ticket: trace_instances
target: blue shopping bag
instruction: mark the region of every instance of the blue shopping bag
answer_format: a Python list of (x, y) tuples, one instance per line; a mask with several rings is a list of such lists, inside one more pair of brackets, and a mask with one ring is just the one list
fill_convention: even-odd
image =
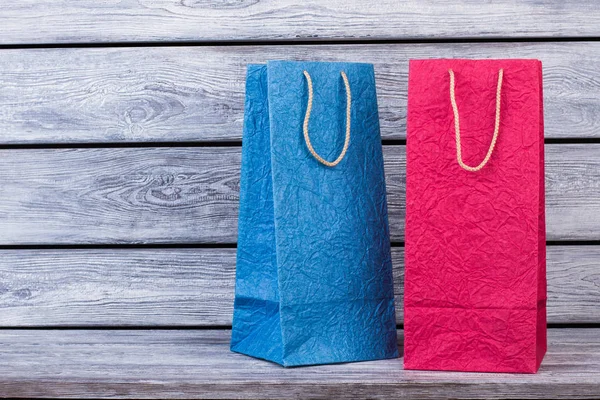
[(369, 64), (271, 61), (264, 65), (249, 65), (247, 75), (243, 141), (236, 283), (231, 350), (288, 366), (294, 366), (392, 358), (398, 356), (385, 181), (373, 66)]

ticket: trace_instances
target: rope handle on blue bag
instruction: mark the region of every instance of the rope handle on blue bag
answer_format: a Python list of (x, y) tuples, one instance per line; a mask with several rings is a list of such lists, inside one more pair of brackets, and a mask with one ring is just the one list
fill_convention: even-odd
[(303, 126), (304, 139), (308, 149), (315, 159), (326, 166), (333, 167), (340, 163), (344, 158), (349, 146), (351, 126), (351, 91), (348, 79), (344, 71), (341, 71), (341, 75), (343, 79), (346, 91), (346, 99), (347, 103), (346, 110), (346, 134), (343, 149), (337, 158), (331, 162), (324, 159), (315, 151), (310, 140), (308, 127), (312, 109), (313, 97), (313, 86), (310, 74), (305, 69), (304, 74), (306, 78), (308, 86), (308, 101)]
[(485, 157), (481, 163), (474, 167), (466, 165), (463, 161), (462, 157), (460, 133), (459, 114), (455, 96), (455, 78), (453, 70), (449, 68), (450, 82), (450, 98), (454, 116), (457, 158), (458, 164), (467, 171), (476, 172), (482, 169), (490, 159), (496, 143), (499, 131), (500, 124), (501, 92), (503, 77), (503, 69), (500, 69), (498, 73), (498, 80), (496, 94), (496, 108), (494, 132), (491, 144)]

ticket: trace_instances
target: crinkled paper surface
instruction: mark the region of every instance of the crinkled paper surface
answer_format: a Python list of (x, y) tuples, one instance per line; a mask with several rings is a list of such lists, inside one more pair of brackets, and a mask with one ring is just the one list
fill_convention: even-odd
[[(232, 350), (289, 366), (357, 361), (397, 357), (397, 346), (393, 289), (385, 184), (373, 68), (371, 64), (298, 62), (273, 61), (266, 66), (250, 66), (248, 72), (242, 158), (242, 172), (235, 307), (232, 340)], [(312, 145), (325, 159), (334, 160), (344, 146), (346, 94), (340, 71), (346, 71), (352, 92), (351, 141), (345, 157), (336, 167), (326, 167), (315, 160), (304, 143), (302, 126), (307, 103), (308, 92), (303, 70), (311, 74), (314, 87), (314, 100), (309, 128)]]
[[(416, 60), (410, 62), (407, 132), (407, 191), (405, 287), (405, 368), (412, 369), (506, 372), (536, 372), (546, 349), (546, 302), (542, 94), (540, 61), (534, 60)], [(465, 171), (457, 163), (454, 121), (449, 94), (449, 72), (452, 67), (456, 77), (456, 100), (459, 109), (463, 159), (467, 165), (476, 166), (483, 160), (490, 144), (494, 128), (497, 78), (499, 69), (504, 68), (501, 102), (501, 124), (497, 143), (489, 163), (479, 172)]]

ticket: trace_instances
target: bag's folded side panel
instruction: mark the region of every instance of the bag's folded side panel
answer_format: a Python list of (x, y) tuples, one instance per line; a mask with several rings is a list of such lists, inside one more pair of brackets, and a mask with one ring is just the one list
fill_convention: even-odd
[(538, 243), (538, 305), (537, 328), (537, 368), (539, 368), (547, 349), (547, 318), (546, 313), (547, 291), (546, 264), (546, 239), (545, 216), (545, 191), (544, 146), (544, 123), (543, 100), (543, 84), (542, 63), (538, 60), (539, 90), (539, 150), (540, 154), (539, 161), (539, 186)]
[[(386, 194), (373, 67), (369, 64), (298, 62), (268, 62), (268, 68), (275, 222), (279, 270), (284, 366), (357, 361), (396, 357), (397, 349), (392, 273), (387, 215)], [(303, 124), (308, 98), (308, 90), (304, 70), (310, 73), (314, 88), (314, 98), (309, 127), (310, 138), (316, 151), (329, 161), (336, 159), (343, 146), (346, 129), (346, 91), (341, 71), (347, 74), (352, 95), (350, 144), (343, 160), (336, 167), (327, 167), (319, 163), (308, 150), (303, 137)]]
[(282, 364), (282, 342), (279, 309), (279, 302), (272, 186), (267, 85), (267, 69), (265, 65), (250, 65), (247, 72), (245, 112), (243, 137), (237, 257), (236, 270), (236, 290), (231, 345), (231, 350)]

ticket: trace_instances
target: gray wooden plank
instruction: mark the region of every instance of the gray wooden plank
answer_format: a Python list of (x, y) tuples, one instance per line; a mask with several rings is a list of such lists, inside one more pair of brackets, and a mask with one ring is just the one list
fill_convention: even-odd
[(0, 327), (63, 326), (186, 326), (197, 325), (208, 326), (231, 325), (235, 270), (235, 249), (222, 248), (218, 249), (140, 249), (123, 248), (119, 249), (72, 249), (0, 250)]
[(169, 1), (165, 0), (105, 1), (100, 4), (92, 0), (80, 0), (76, 2), (48, 0), (9, 3), (0, 11), (0, 44), (171, 41), (271, 40), (374, 39), (412, 39), (528, 37), (582, 37), (599, 36), (600, 8), (595, 1), (562, 1), (543, 0), (479, 2), (457, 0), (450, 3), (431, 0), (381, 1), (374, 3), (355, 0), (308, 0), (301, 2), (282, 0), (275, 2), (255, 0), (228, 1), (202, 0)]
[(0, 330), (0, 345), (4, 360), (0, 365), (0, 394), (4, 397), (111, 398), (242, 398), (246, 399), (285, 398), (316, 398), (320, 399), (343, 398), (415, 398), (432, 399), (447, 398), (492, 399), (507, 398), (530, 399), (593, 398), (600, 392), (600, 329), (549, 329), (549, 349), (538, 374), (509, 374), (403, 371), (401, 358), (367, 362), (285, 369), (269, 362), (254, 359), (229, 351), (229, 331), (176, 330), (120, 331), (103, 330), (49, 331)]
[(0, 59), (0, 144), (29, 143), (79, 143), (173, 141), (215, 141), (240, 140), (242, 131), (245, 69), (248, 63), (263, 63), (269, 59), (300, 59), (371, 62), (375, 64), (382, 136), (387, 139), (405, 138), (408, 58), (458, 57), (467, 58), (540, 58), (544, 64), (544, 84), (546, 127), (546, 137), (600, 137), (600, 72), (597, 67), (600, 62), (600, 42), (541, 43), (488, 43), (398, 44), (303, 46), (226, 46), (207, 47), (20, 49), (2, 51)]
[(239, 191), (240, 147), (228, 148), (106, 148), (34, 150), (0, 150), (0, 180), (0, 244), (135, 243), (168, 243), (235, 242)]
[[(235, 249), (228, 248), (168, 249), (39, 249), (0, 250), (0, 327), (147, 326), (231, 326), (235, 273)], [(547, 250), (548, 306), (548, 323), (600, 323), (600, 293), (597, 289), (600, 284), (600, 246), (550, 246)], [(397, 322), (403, 323), (404, 251), (395, 246), (392, 250), (395, 283)]]
[[(0, 245), (39, 244), (192, 243), (235, 243), (237, 235), (237, 213), (239, 198), (240, 147), (203, 147), (145, 148), (0, 149)], [(546, 195), (548, 240), (597, 240), (600, 226), (600, 144), (546, 144)], [(393, 241), (403, 241), (405, 202), (405, 146), (386, 146), (384, 150), (391, 236)]]

